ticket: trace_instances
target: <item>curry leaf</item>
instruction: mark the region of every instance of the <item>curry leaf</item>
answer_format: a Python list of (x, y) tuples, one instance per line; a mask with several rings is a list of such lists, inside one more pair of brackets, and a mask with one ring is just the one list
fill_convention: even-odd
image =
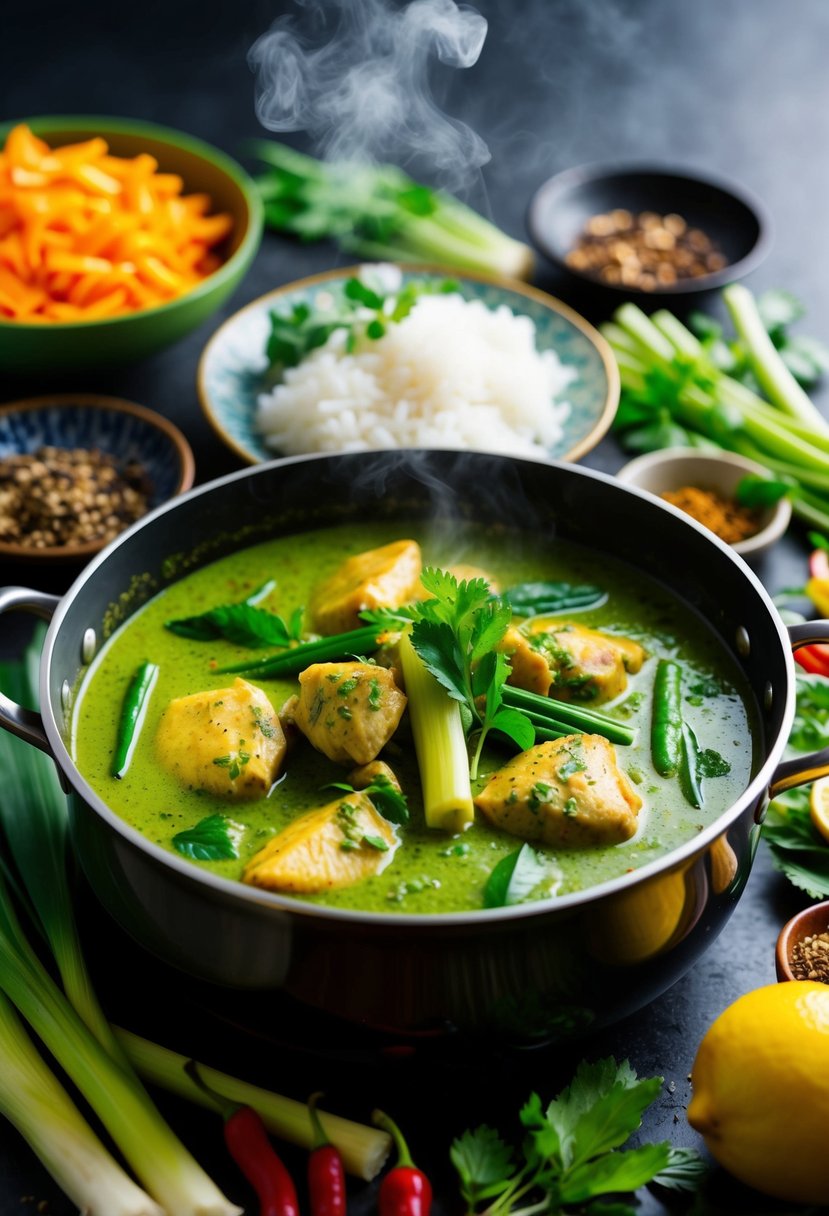
[(193, 827), (182, 831), (173, 836), (172, 843), (176, 850), (184, 856), (197, 861), (212, 861), (228, 859), (235, 859), (239, 857), (238, 845), (245, 828), (221, 814), (213, 814), (201, 820)]

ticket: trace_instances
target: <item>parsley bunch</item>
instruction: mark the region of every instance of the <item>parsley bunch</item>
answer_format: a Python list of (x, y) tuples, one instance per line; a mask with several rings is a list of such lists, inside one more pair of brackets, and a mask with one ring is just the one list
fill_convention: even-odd
[[(426, 667), (453, 699), (461, 703), (465, 728), (478, 734), (469, 774), (475, 779), (485, 739), (490, 730), (497, 730), (508, 736), (524, 751), (534, 744), (535, 733), (531, 723), (519, 710), (503, 706), (502, 692), (511, 670), (506, 654), (495, 649), (504, 636), (511, 620), (512, 610), (507, 601), (492, 596), (488, 582), (483, 577), (459, 582), (450, 572), (428, 567), (421, 575), (421, 583), (432, 598), (397, 610), (398, 619), (412, 621), (411, 643)], [(388, 620), (388, 610), (383, 610), (384, 620)]]
[(452, 1143), (450, 1156), (459, 1176), (468, 1216), (493, 1216), (576, 1213), (588, 1216), (635, 1216), (635, 1210), (628, 1202), (605, 1202), (603, 1197), (631, 1193), (651, 1181), (674, 1190), (693, 1190), (704, 1172), (704, 1164), (693, 1150), (673, 1148), (666, 1142), (622, 1150), (622, 1146), (640, 1126), (643, 1113), (659, 1095), (664, 1078), (638, 1079), (630, 1065), (610, 1058), (592, 1063), (581, 1061), (572, 1082), (544, 1110), (537, 1094), (532, 1094), (518, 1116), (526, 1134), (518, 1156), (491, 1127), (483, 1126), (467, 1131)]

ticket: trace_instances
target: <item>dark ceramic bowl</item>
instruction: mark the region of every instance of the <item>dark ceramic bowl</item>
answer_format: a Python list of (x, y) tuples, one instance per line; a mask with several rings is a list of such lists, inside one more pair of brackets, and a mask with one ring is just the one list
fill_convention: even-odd
[[(546, 181), (533, 196), (527, 214), (527, 228), (533, 244), (575, 283), (590, 286), (610, 300), (633, 299), (642, 304), (652, 299), (662, 305), (670, 298), (686, 298), (718, 288), (747, 274), (759, 264), (769, 248), (770, 223), (761, 204), (740, 187), (716, 178), (691, 175), (679, 169), (653, 164), (593, 164), (569, 168)], [(728, 261), (724, 269), (649, 291), (604, 282), (567, 265), (566, 259), (592, 216), (623, 208), (632, 212), (652, 211), (662, 215), (677, 213), (691, 226), (704, 231)]]
[(775, 959), (777, 977), (780, 982), (793, 981), (797, 979), (792, 969), (792, 961), (793, 953), (798, 944), (808, 937), (829, 932), (829, 901), (824, 901), (802, 910), (785, 923), (779, 935), (776, 946)]

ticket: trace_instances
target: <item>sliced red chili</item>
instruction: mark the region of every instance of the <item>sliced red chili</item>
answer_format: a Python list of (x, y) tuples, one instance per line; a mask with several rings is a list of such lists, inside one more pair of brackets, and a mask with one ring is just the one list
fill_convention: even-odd
[(814, 549), (809, 558), (809, 569), (811, 577), (822, 579), (829, 579), (829, 553), (823, 549)]
[(818, 644), (799, 648), (793, 655), (797, 664), (810, 674), (817, 674), (829, 677), (829, 646)]

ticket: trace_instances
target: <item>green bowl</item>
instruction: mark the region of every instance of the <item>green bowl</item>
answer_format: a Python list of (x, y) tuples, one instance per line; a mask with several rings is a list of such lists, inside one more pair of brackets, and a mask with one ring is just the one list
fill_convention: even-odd
[[(158, 159), (160, 170), (179, 174), (184, 179), (185, 193), (204, 192), (211, 196), (214, 211), (231, 213), (235, 225), (224, 250), (225, 262), (195, 288), (163, 305), (95, 321), (26, 323), (0, 319), (0, 367), (10, 373), (78, 370), (93, 366), (122, 364), (137, 360), (177, 341), (215, 313), (243, 278), (257, 251), (262, 231), (262, 205), (250, 176), (228, 156), (198, 139), (168, 128), (135, 120), (88, 116), (51, 116), (24, 120), (39, 137), (56, 146), (99, 135), (105, 139), (114, 155), (131, 157), (145, 151)], [(14, 122), (0, 126), (0, 143), (4, 141)]]

